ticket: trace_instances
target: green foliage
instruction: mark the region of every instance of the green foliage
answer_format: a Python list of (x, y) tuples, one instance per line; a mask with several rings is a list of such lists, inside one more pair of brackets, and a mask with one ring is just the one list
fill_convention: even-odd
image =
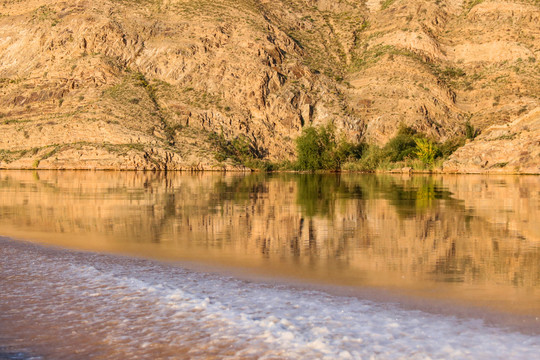
[(296, 140), (297, 162), (272, 163), (263, 159), (265, 155), (256, 145), (245, 136), (241, 135), (229, 140), (225, 138), (223, 134), (211, 133), (209, 139), (217, 149), (215, 156), (218, 161), (224, 161), (230, 159), (249, 168), (267, 171), (286, 170), (315, 171), (319, 170), (334, 171), (346, 170), (353, 171), (373, 171), (377, 169), (390, 170), (407, 166), (420, 170), (429, 170), (442, 165), (440, 164), (457, 149), (465, 144), (465, 138), (461, 137), (452, 138), (443, 143), (438, 143), (429, 139), (424, 135), (409, 127), (401, 126), (397, 134), (382, 148), (376, 145), (368, 145), (364, 143), (354, 143), (338, 138), (332, 125), (305, 128), (300, 136)]
[(176, 134), (176, 132), (184, 128), (184, 126), (180, 124), (173, 125), (175, 126), (170, 125), (164, 121), (162, 122), (165, 123), (165, 129), (164, 129), (167, 139), (169, 142), (174, 141), (174, 138)]
[(470, 0), (466, 6), (466, 9), (468, 13), (473, 7), (474, 7), (478, 5), (484, 1), (485, 0)]
[(342, 162), (350, 158), (360, 158), (364, 149), (365, 145), (361, 144), (354, 144), (342, 139), (336, 138), (335, 129), (331, 124), (326, 126), (305, 128), (300, 136), (296, 140), (297, 158), (296, 169), (304, 171), (329, 170), (340, 170)]
[(296, 141), (298, 157), (297, 162), (297, 168), (300, 170), (310, 170), (312, 171), (321, 169), (332, 170), (336, 170), (339, 166), (334, 160), (333, 154), (334, 154), (336, 146), (336, 141), (333, 131), (326, 127), (320, 128), (310, 127), (305, 129), (300, 137)]
[(442, 71), (441, 74), (442, 75), (449, 78), (456, 78), (465, 76), (466, 74), (462, 69), (458, 68), (447, 67), (447, 68)]
[(360, 159), (367, 148), (367, 144), (363, 143), (353, 143), (343, 139), (338, 143), (337, 154), (339, 158), (340, 158), (342, 162), (352, 159)]
[(423, 134), (419, 134), (412, 128), (405, 126), (401, 126), (396, 136), (394, 137), (382, 148), (376, 145), (364, 145), (360, 160), (353, 165), (348, 165), (349, 169), (364, 171), (372, 171), (376, 169), (384, 169), (389, 170), (396, 167), (396, 163), (402, 162), (408, 159), (416, 158), (417, 140), (426, 138)]
[(219, 161), (223, 161), (229, 158), (241, 162), (243, 158), (250, 156), (250, 149), (248, 140), (243, 136), (239, 136), (231, 140), (227, 140), (222, 133), (218, 135), (217, 133), (210, 133), (209, 139), (213, 145), (217, 146), (216, 159)]
[(424, 135), (419, 135), (414, 129), (405, 126), (401, 126), (399, 130), (397, 135), (388, 142), (383, 149), (383, 157), (392, 162), (402, 161), (407, 158), (413, 156), (416, 148), (416, 140)]
[(373, 171), (378, 169), (385, 170), (390, 170), (406, 166), (419, 170), (428, 170), (441, 165), (445, 158), (447, 158), (457, 149), (465, 144), (465, 138), (461, 137), (452, 138), (441, 144), (427, 138), (424, 134), (418, 133), (415, 130), (408, 127), (402, 126), (399, 130), (397, 135), (393, 138), (382, 148), (376, 145), (365, 145), (360, 159), (356, 161), (345, 164), (344, 168), (353, 171)]
[(56, 154), (60, 150), (61, 150), (60, 146), (59, 146), (55, 144), (51, 150), (44, 154), (41, 158), (41, 160), (44, 160), (49, 158)]
[(474, 127), (468, 120), (465, 125), (465, 130), (466, 138), (471, 140), (475, 138), (479, 135), (479, 130), (474, 128)]
[(380, 163), (384, 160), (384, 154), (382, 149), (378, 146), (374, 145), (370, 145), (364, 152), (362, 157), (356, 164), (356, 170), (365, 171), (372, 171), (378, 168)]
[(4, 162), (9, 163), (15, 160), (16, 159), (20, 158), (20, 156), (16, 156), (18, 152), (14, 151), (7, 150), (3, 149), (0, 149), (0, 162)]
[(381, 8), (381, 10), (383, 10), (387, 8), (394, 3), (395, 0), (383, 0), (380, 2)]
[(423, 138), (415, 139), (416, 147), (415, 151), (415, 155), (426, 164), (433, 164), (435, 158), (440, 152), (437, 146), (431, 141), (427, 139)]
[(160, 108), (157, 102), (156, 91), (156, 90), (155, 86), (151, 85), (144, 75), (145, 74), (139, 73), (141, 72), (137, 72), (133, 74), (133, 78), (135, 82), (135, 86), (143, 87), (146, 91), (150, 99), (154, 104), (156, 108)]
[(220, 135), (214, 132), (209, 135), (210, 142), (216, 147), (215, 158), (221, 162), (230, 159), (234, 162), (245, 166), (252, 169), (257, 169), (265, 171), (272, 171), (276, 170), (277, 165), (271, 163), (263, 159), (265, 155), (265, 152), (257, 147), (249, 138), (243, 135), (240, 135), (230, 140), (226, 139), (222, 132)]
[(57, 14), (57, 12), (49, 7), (49, 6), (44, 5), (33, 11), (32, 17), (32, 21), (44, 22), (49, 21), (51, 22), (51, 26), (53, 26), (53, 27), (57, 25), (59, 21)]
[(363, 31), (367, 29), (368, 27), (369, 29), (370, 23), (370, 22), (366, 20), (365, 19), (362, 23), (360, 28), (359, 31)]
[(440, 152), (443, 158), (447, 158), (454, 152), (459, 148), (465, 145), (465, 138), (461, 137), (455, 137), (450, 139), (439, 145)]
[(31, 122), (31, 120), (21, 119), (6, 119), (8, 120), (4, 120), (1, 122), (0, 123), (5, 125), (16, 124)]
[(319, 132), (315, 127), (304, 128), (302, 135), (296, 140), (296, 145), (298, 156), (297, 163), (300, 170), (316, 170), (322, 168), (321, 154), (324, 150), (325, 143), (324, 145), (319, 138)]

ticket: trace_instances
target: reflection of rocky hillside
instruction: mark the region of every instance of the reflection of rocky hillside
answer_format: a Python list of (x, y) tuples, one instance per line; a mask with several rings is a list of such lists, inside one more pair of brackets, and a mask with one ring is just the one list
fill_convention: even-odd
[[(0, 168), (212, 169), (235, 166), (216, 160), (216, 149), (208, 138), (215, 132), (229, 139), (242, 134), (247, 137), (258, 155), (273, 160), (293, 158), (294, 139), (305, 125), (332, 122), (351, 139), (363, 139), (380, 144), (387, 142), (402, 122), (441, 140), (462, 134), (467, 120), (480, 130), (492, 125), (504, 125), (539, 107), (538, 47), (540, 10), (537, 1), (388, 0), (384, 1), (282, 0), (142, 0), (4, 1), (0, 15)], [(511, 149), (517, 143), (503, 137), (498, 145)], [(527, 150), (532, 161), (539, 145), (534, 143)], [(498, 166), (515, 161), (511, 159), (497, 161)]]
[(540, 242), (540, 228), (537, 223), (540, 218), (540, 178), (532, 176), (515, 177), (511, 176), (470, 176), (464, 177), (460, 176), (450, 177), (446, 176), (440, 178), (445, 187), (452, 193), (454, 198), (459, 199), (465, 208), (472, 212), (474, 216), (479, 217), (492, 224), (495, 228), (504, 229), (519, 239), (526, 239), (537, 246)]
[(92, 241), (103, 242), (118, 249), (125, 245), (138, 245), (204, 259), (206, 255), (229, 260), (241, 265), (247, 261), (282, 264), (323, 274), (330, 271), (334, 276), (365, 277), (376, 283), (378, 274), (382, 273), (414, 279), (426, 279), (472, 284), (502, 284), (528, 287), (540, 285), (540, 236), (534, 222), (538, 217), (538, 196), (540, 185), (535, 178), (442, 177), (438, 178), (419, 177), (405, 178), (366, 175), (350, 176), (238, 176), (131, 173), (56, 173), (0, 172), (0, 234), (38, 239), (42, 237), (64, 239), (62, 244), (94, 248)]
[[(391, 270), (407, 276), (431, 277), (440, 280), (472, 283), (488, 281), (495, 281), (504, 283), (517, 282), (526, 286), (539, 285), (540, 235), (532, 229), (537, 225), (532, 219), (538, 218), (538, 195), (524, 196), (523, 192), (529, 184), (527, 195), (539, 190), (536, 179), (516, 179), (517, 183), (510, 180), (487, 178), (458, 178), (457, 185), (453, 178), (443, 177), (439, 179), (415, 177), (406, 180), (389, 177), (343, 176), (338, 187), (330, 189), (359, 200), (340, 200), (340, 194), (333, 202), (335, 210), (324, 217), (322, 213), (311, 220), (324, 230), (316, 232), (317, 241), (327, 245), (338, 237), (341, 241), (338, 247), (321, 246), (326, 256), (333, 259), (337, 253), (353, 268), (373, 270)], [(471, 187), (482, 188), (483, 195), (469, 193)]]

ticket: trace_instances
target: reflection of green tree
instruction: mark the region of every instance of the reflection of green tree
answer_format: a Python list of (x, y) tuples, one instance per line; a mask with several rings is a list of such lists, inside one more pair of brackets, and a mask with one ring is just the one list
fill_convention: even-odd
[(296, 177), (298, 189), (297, 202), (302, 209), (304, 215), (311, 217), (311, 216), (320, 215), (326, 216), (334, 213), (336, 202), (341, 186), (340, 175), (328, 174), (303, 174)]
[(267, 174), (258, 173), (217, 179), (210, 194), (210, 200), (208, 211), (214, 212), (216, 208), (224, 202), (231, 201), (238, 205), (245, 205), (250, 201), (254, 200), (269, 192), (268, 183), (274, 179), (281, 181), (294, 180), (297, 186), (297, 202), (305, 216), (332, 216), (338, 204), (347, 202), (352, 199), (387, 199), (395, 208), (399, 215), (406, 218), (414, 216), (437, 206), (439, 200), (452, 200), (450, 192), (444, 189), (440, 181), (430, 176), (416, 176), (406, 180), (387, 175), (364, 174), (360, 175), (324, 174)]
[(443, 199), (443, 196), (441, 195), (441, 191), (437, 191), (435, 184), (431, 183), (427, 183), (429, 184), (424, 184), (418, 188), (416, 198), (416, 203), (415, 205), (418, 210), (428, 209), (432, 207), (435, 199)]
[(400, 216), (405, 217), (411, 217), (436, 206), (438, 200), (451, 200), (451, 193), (443, 188), (441, 183), (432, 177), (414, 177), (408, 180), (404, 180), (390, 176), (382, 175), (362, 175), (354, 176), (335, 174), (303, 174), (297, 176), (298, 195), (297, 202), (306, 216), (320, 215), (325, 216), (332, 215), (338, 202), (353, 199), (386, 199), (393, 205)]
[(398, 214), (403, 217), (411, 217), (437, 206), (438, 200), (451, 200), (451, 193), (444, 189), (440, 181), (430, 176), (421, 176), (415, 177), (405, 180), (387, 175), (362, 175), (361, 177), (348, 179), (347, 182), (353, 182), (359, 184), (365, 197), (365, 198), (376, 199), (386, 199), (394, 206)]

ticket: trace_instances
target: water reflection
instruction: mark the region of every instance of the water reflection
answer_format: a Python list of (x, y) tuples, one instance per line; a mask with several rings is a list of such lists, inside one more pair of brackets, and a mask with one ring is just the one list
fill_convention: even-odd
[[(334, 216), (335, 206), (344, 201), (336, 202), (338, 198), (349, 200), (354, 199), (362, 200), (377, 199), (384, 199), (389, 201), (395, 208), (398, 215), (404, 218), (412, 217), (437, 205), (436, 200), (452, 200), (451, 193), (444, 189), (441, 182), (432, 177), (414, 177), (404, 181), (396, 181), (396, 178), (388, 175), (371, 176), (367, 175), (358, 176), (344, 175), (313, 175), (303, 174), (297, 176), (298, 202), (305, 216), (321, 215), (326, 216)], [(460, 201), (456, 201), (456, 206)]]
[(0, 234), (78, 248), (126, 253), (170, 259), (194, 260), (250, 268), (262, 274), (275, 274), (357, 286), (376, 286), (436, 292), (433, 296), (454, 296), (460, 299), (486, 297), (528, 312), (540, 313), (540, 231), (537, 223), (540, 218), (540, 178), (534, 177), (340, 175), (253, 174), (249, 175), (87, 172), (10, 172), (0, 172)]

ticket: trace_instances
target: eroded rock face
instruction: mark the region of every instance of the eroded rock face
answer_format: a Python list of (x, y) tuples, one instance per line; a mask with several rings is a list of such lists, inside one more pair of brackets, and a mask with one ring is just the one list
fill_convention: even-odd
[(540, 174), (540, 109), (537, 108), (531, 112), (520, 117), (511, 123), (504, 125), (494, 125), (488, 128), (477, 138), (456, 151), (443, 165), (443, 170), (447, 172), (498, 173), (515, 173)]
[(214, 157), (215, 150), (208, 138), (211, 133), (222, 133), (227, 139), (244, 134), (263, 156), (272, 159), (293, 157), (293, 140), (305, 124), (335, 121), (338, 125), (345, 123), (327, 115), (340, 112), (334, 84), (302, 64), (303, 50), (281, 30), (267, 21), (261, 13), (248, 11), (247, 4), (224, 3), (224, 7), (218, 9), (210, 3), (177, 1), (156, 2), (83, 1), (64, 3), (38, 1), (24, 4), (8, 4), (0, 23), (3, 41), (0, 45), (0, 58), (2, 135), (0, 148), (8, 151), (0, 166), (11, 168), (34, 166), (40, 168), (112, 168), (149, 169), (234, 168), (229, 163), (220, 164)]
[(0, 168), (201, 169), (238, 169), (230, 160), (223, 161), (210, 135), (217, 134), (229, 139), (245, 135), (255, 152), (267, 160), (294, 159), (294, 140), (305, 126), (332, 123), (346, 138), (384, 144), (403, 123), (443, 140), (463, 133), (466, 119), (480, 129), (509, 122), (539, 106), (538, 48), (540, 10), (536, 2), (508, 2), (486, 1), (476, 5), (448, 0), (435, 4), (417, 0), (361, 4), (355, 1), (301, 1), (297, 0), (263, 1), (239, 1), (169, 0), (147, 1), (85, 0), (65, 2), (35, 0), (5, 2), (0, 12)]

